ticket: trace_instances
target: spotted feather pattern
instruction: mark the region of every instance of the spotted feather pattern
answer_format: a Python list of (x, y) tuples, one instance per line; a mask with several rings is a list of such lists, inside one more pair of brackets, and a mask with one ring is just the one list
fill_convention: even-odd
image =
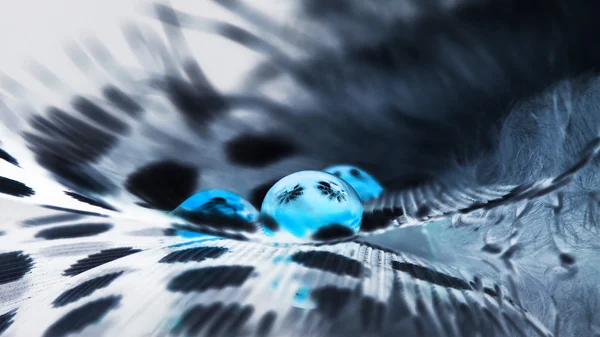
[[(80, 92), (60, 76), (60, 70), (34, 62), (29, 74), (46, 90), (60, 94), (59, 101), (48, 101), (17, 78), (0, 74), (0, 336), (405, 336), (410, 337), (559, 336), (567, 325), (552, 294), (540, 300), (554, 305), (554, 315), (538, 308), (521, 284), (527, 281), (517, 260), (523, 253), (529, 215), (549, 209), (554, 222), (546, 227), (555, 265), (564, 279), (575, 277), (579, 270), (577, 258), (561, 240), (563, 214), (573, 207), (574, 192), (598, 165), (599, 133), (568, 120), (563, 131), (577, 140), (564, 161), (546, 157), (550, 169), (524, 176), (501, 174), (511, 163), (493, 161), (505, 148), (493, 142), (498, 120), (507, 123), (513, 115), (509, 102), (521, 102), (570, 76), (578, 76), (597, 67), (594, 61), (572, 57), (594, 25), (586, 15), (576, 30), (558, 4), (490, 1), (433, 2), (429, 5), (416, 1), (381, 11), (392, 2), (380, 0), (372, 8), (361, 1), (347, 0), (345, 8), (310, 0), (294, 9), (304, 23), (298, 27), (283, 25), (250, 4), (239, 0), (206, 1), (234, 16), (244, 24), (194, 14), (165, 2), (148, 4), (141, 18), (132, 18), (123, 28), (123, 38), (137, 65), (133, 68), (121, 62), (115, 51), (94, 35), (64, 49), (74, 68), (93, 84), (94, 93)], [(215, 188), (233, 190), (259, 207), (268, 189), (279, 179), (298, 170), (319, 169), (340, 163), (358, 164), (382, 181), (387, 191), (365, 203), (360, 233), (355, 236), (336, 224), (315, 233), (310, 243), (294, 244), (265, 241), (260, 225), (276, 233), (282, 227), (263, 213), (255, 224), (208, 216), (198, 221), (167, 214), (196, 191)], [(211, 34), (260, 60), (237, 83), (236, 89), (221, 89), (192, 49), (191, 33)], [(544, 42), (549, 20), (567, 37), (567, 55), (549, 53), (545, 45), (524, 52), (522, 64), (488, 41), (496, 40), (522, 46), (522, 36)], [(437, 251), (432, 232), (437, 228), (457, 237), (466, 229), (484, 233), (476, 254)], [(302, 194), (304, 188), (316, 188), (331, 200), (345, 197), (326, 181), (316, 186), (296, 186), (278, 201), (287, 204)], [(599, 6), (575, 0), (572, 13), (586, 13)], [(479, 74), (456, 75), (459, 68), (480, 61)], [(505, 21), (528, 22), (520, 33), (504, 28)], [(418, 90), (446, 98), (443, 104), (433, 99), (416, 99)], [(585, 199), (598, 201), (593, 184), (588, 184)], [(499, 78), (474, 87), (474, 76)], [(459, 53), (455, 60), (444, 52), (447, 47)], [(487, 128), (489, 135), (480, 136), (471, 131)], [(539, 55), (555, 55), (550, 65)], [(458, 63), (449, 65), (440, 55)], [(500, 227), (508, 233), (493, 234)]]

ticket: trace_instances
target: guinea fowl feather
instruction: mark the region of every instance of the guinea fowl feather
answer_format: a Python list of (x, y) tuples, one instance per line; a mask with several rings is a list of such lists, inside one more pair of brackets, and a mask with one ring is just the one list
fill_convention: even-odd
[[(583, 0), (345, 1), (266, 5), (239, 0), (217, 0), (194, 4), (146, 3), (121, 26), (120, 48), (114, 47), (117, 39), (94, 32), (65, 45), (66, 66), (33, 60), (21, 75), (1, 66), (0, 81), (0, 336), (451, 336), (600, 336), (598, 276), (598, 154), (600, 147), (599, 78), (600, 50), (595, 43), (600, 3)], [(259, 209), (268, 190), (280, 179), (300, 170), (321, 170), (335, 164), (356, 165), (377, 178), (385, 190), (380, 196), (366, 201), (358, 234), (332, 230), (307, 243), (268, 242), (257, 228), (263, 225), (274, 231), (284, 229), (263, 211), (257, 221), (231, 223), (221, 218), (177, 218), (170, 213), (198, 190), (219, 189), (234, 191)], [(221, 42), (221, 51), (204, 44), (208, 40)], [(225, 75), (236, 72), (238, 78), (226, 84)]]

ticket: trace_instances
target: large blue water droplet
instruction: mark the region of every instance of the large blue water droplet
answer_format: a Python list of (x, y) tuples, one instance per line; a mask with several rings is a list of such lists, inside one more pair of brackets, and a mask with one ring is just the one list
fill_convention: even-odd
[(183, 218), (192, 216), (199, 218), (205, 218), (209, 219), (216, 216), (221, 217), (228, 217), (233, 219), (251, 222), (256, 221), (258, 217), (258, 211), (247, 201), (235, 193), (224, 190), (213, 189), (201, 191), (191, 196), (170, 213)]
[(363, 211), (363, 207), (358, 195), (347, 182), (331, 174), (320, 171), (301, 171), (285, 177), (272, 186), (266, 195), (263, 202), (261, 212), (271, 217), (280, 226), (274, 230), (265, 229), (265, 234), (274, 236), (278, 241), (323, 240), (340, 238), (355, 235), (359, 230)]
[(377, 197), (383, 192), (383, 188), (375, 178), (361, 169), (357, 167), (349, 165), (336, 165), (324, 169), (324, 171), (332, 174), (343, 179), (351, 185), (363, 201)]

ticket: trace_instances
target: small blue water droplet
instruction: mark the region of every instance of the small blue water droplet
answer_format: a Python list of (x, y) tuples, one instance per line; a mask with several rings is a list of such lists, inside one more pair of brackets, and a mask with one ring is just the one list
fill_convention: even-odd
[(208, 236), (207, 234), (197, 232), (186, 230), (176, 230), (175, 233), (175, 235), (180, 237), (187, 238), (192, 238)]
[(363, 201), (377, 197), (383, 192), (383, 188), (375, 178), (363, 170), (357, 167), (349, 165), (334, 165), (323, 170), (338, 177), (339, 177), (349, 183), (357, 193), (362, 201)]
[(250, 222), (256, 221), (258, 217), (258, 211), (247, 201), (235, 193), (224, 190), (213, 189), (201, 191), (191, 196), (170, 213), (177, 216), (194, 214), (193, 215), (209, 217), (217, 215), (229, 217)]
[(347, 182), (331, 174), (320, 171), (300, 171), (285, 177), (272, 186), (264, 198), (261, 211), (274, 219), (279, 225), (278, 230), (269, 231), (279, 242), (292, 241), (313, 240), (320, 235), (327, 234), (329, 230), (341, 231), (346, 234), (354, 234), (358, 233), (362, 217), (363, 207), (358, 195)]
[(305, 287), (300, 287), (296, 292), (294, 296), (294, 298), (292, 302), (292, 306), (303, 309), (313, 309), (317, 306), (316, 305), (312, 299), (310, 297), (311, 292), (311, 288), (307, 286), (303, 286)]

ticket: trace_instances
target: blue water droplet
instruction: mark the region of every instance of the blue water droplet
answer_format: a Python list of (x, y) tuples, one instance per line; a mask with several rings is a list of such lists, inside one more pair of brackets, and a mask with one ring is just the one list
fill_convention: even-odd
[(339, 177), (347, 182), (352, 186), (359, 196), (361, 200), (365, 201), (366, 200), (377, 197), (383, 192), (383, 188), (375, 178), (363, 170), (357, 167), (349, 165), (334, 165), (323, 170)]
[(313, 240), (317, 236), (332, 228), (341, 229), (351, 234), (357, 234), (362, 218), (363, 207), (358, 195), (347, 182), (331, 174), (320, 171), (300, 171), (285, 177), (272, 186), (264, 198), (261, 211), (274, 219), (279, 224), (279, 229), (275, 231), (269, 231), (279, 242), (286, 241)]
[(192, 238), (208, 236), (207, 234), (197, 232), (186, 230), (176, 230), (175, 233), (175, 235), (180, 237), (187, 238)]
[(170, 213), (175, 216), (192, 215), (208, 217), (215, 216), (225, 216), (245, 221), (252, 222), (258, 218), (258, 211), (247, 201), (235, 193), (229, 191), (213, 189), (201, 191), (191, 196)]

